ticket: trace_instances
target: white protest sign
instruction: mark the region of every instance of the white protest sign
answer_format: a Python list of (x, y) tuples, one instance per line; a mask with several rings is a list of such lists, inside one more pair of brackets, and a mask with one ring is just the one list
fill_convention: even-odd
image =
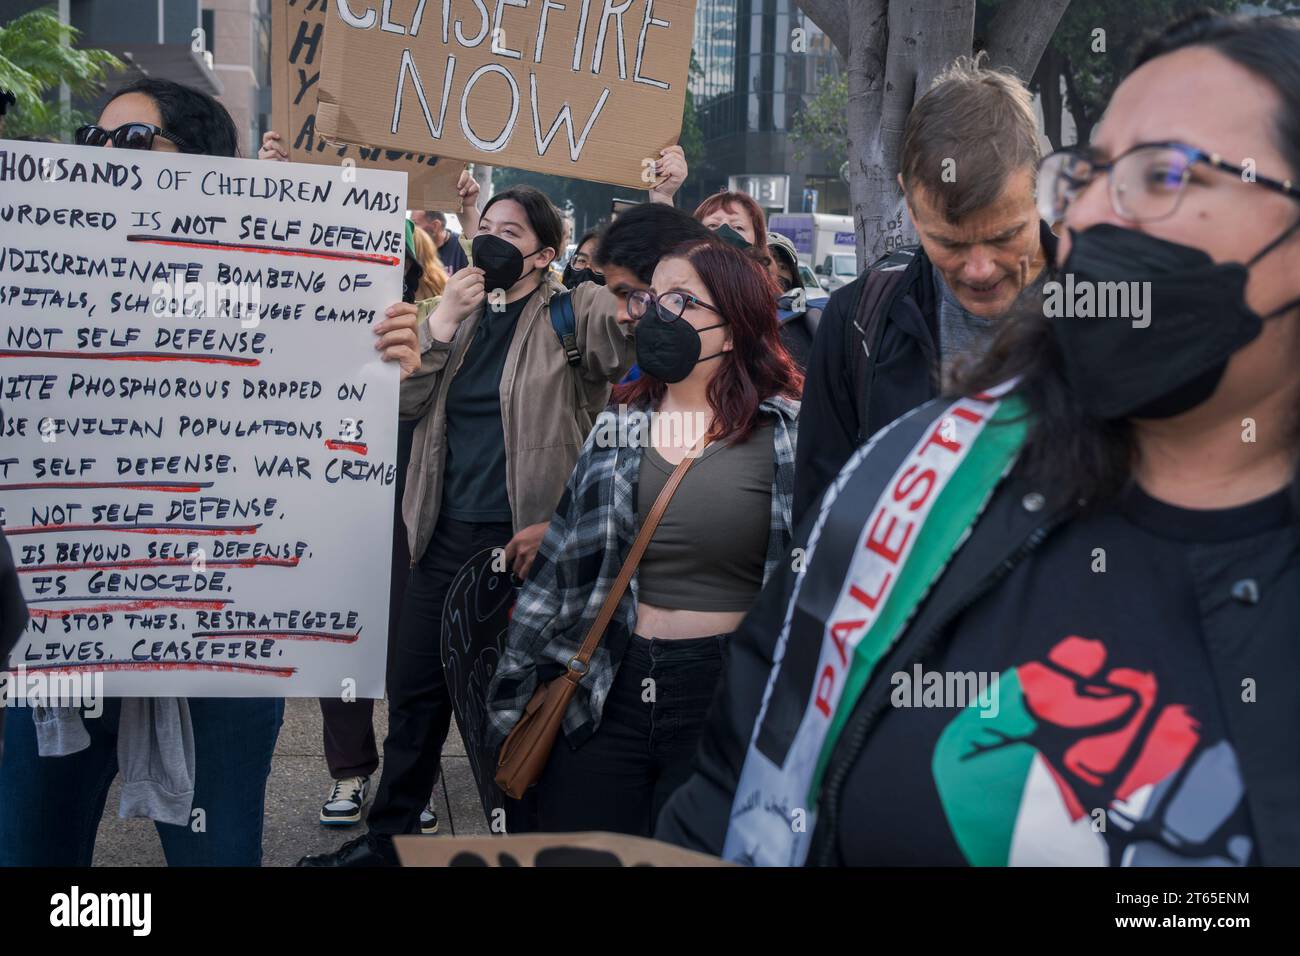
[(406, 176), (358, 168), (346, 183), (336, 169), (321, 166), (0, 141), (0, 520), (9, 539), (32, 619), (9, 662), (29, 673), (101, 673), (109, 696), (382, 696), (385, 663), (395, 472), (399, 368), (380, 360), (372, 328), (401, 294)]

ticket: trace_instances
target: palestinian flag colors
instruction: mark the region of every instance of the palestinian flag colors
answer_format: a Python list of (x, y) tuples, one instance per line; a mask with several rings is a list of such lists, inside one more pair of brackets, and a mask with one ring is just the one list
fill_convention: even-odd
[(1133, 866), (1245, 865), (1253, 844), (1240, 809), (1245, 794), (1234, 750), (1226, 740), (1205, 741), (1202, 727), (1184, 704), (1162, 702), (1156, 675), (1131, 668), (1107, 666), (1108, 650), (1101, 641), (1069, 635), (1050, 648), (1045, 660), (1025, 663), (1003, 672), (995, 683), (999, 699), (993, 707), (974, 703), (960, 712), (940, 734), (932, 759), (932, 774), (952, 835), (969, 863), (982, 866), (1028, 865)]

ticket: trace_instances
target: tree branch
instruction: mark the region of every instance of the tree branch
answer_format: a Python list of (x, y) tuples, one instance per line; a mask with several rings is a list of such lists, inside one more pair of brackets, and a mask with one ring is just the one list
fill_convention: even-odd
[(829, 38), (846, 61), (850, 55), (852, 44), (850, 25), (849, 0), (796, 0), (797, 5)]
[(1012, 68), (1026, 83), (1031, 78), (1043, 53), (1071, 0), (1008, 0), (999, 6), (990, 25), (987, 47), (991, 66)]

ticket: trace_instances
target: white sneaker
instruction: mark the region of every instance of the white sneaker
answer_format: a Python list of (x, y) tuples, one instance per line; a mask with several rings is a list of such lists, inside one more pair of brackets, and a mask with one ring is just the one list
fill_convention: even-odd
[(435, 794), (431, 794), (430, 798), (425, 808), (421, 811), (420, 818), (420, 825), (421, 833), (425, 835), (432, 835), (437, 833), (439, 828), (439, 823), (437, 814), (433, 806), (436, 794), (435, 790)]
[(361, 820), (361, 811), (369, 795), (370, 776), (353, 776), (334, 781), (330, 794), (320, 811), (319, 822), (327, 826), (353, 826)]

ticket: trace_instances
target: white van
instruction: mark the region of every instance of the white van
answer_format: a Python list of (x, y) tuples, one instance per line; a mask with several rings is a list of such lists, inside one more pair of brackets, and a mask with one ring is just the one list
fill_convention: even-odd
[(853, 216), (799, 213), (795, 214), (773, 214), (768, 221), (768, 229), (788, 236), (795, 246), (801, 262), (813, 267), (823, 288), (832, 291), (856, 277), (856, 238)]

